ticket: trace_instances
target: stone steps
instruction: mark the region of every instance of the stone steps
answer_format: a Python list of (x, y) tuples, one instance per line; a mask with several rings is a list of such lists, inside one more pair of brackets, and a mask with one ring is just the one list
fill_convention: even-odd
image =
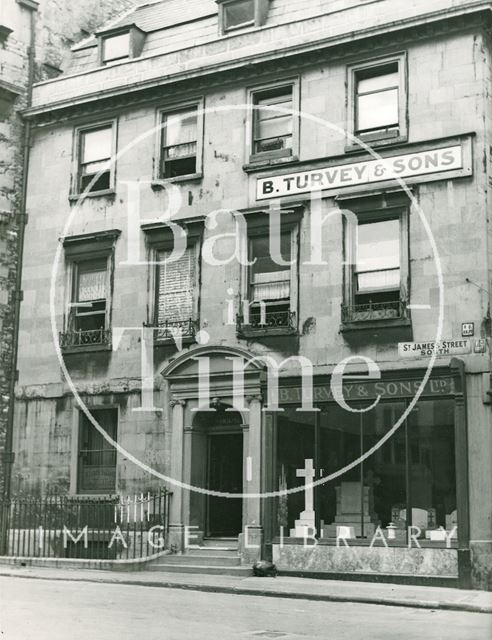
[(238, 558), (238, 552), (237, 548), (217, 547), (207, 547), (189, 546), (186, 552), (187, 555), (192, 556), (208, 557), (209, 556), (229, 558)]
[(248, 566), (242, 566), (238, 552), (238, 543), (237, 538), (205, 538), (202, 546), (196, 545), (189, 546), (184, 554), (176, 555), (169, 555), (161, 557), (158, 561), (149, 566), (149, 570), (173, 573), (186, 573), (215, 575), (252, 576), (252, 569)]
[(209, 548), (213, 547), (216, 548), (220, 548), (224, 550), (230, 550), (234, 549), (237, 551), (238, 546), (238, 542), (237, 538), (229, 537), (218, 537), (214, 538), (210, 537), (211, 538), (203, 538), (203, 546), (199, 548)]
[(202, 574), (207, 575), (225, 575), (247, 577), (253, 575), (252, 569), (249, 567), (237, 566), (211, 566), (200, 564), (193, 565), (183, 564), (164, 563), (163, 560), (148, 567), (149, 570), (154, 571), (173, 573)]
[(240, 566), (240, 558), (236, 555), (212, 555), (190, 554), (186, 553), (181, 555), (171, 555), (165, 556), (159, 559), (159, 564), (182, 565), (192, 565), (224, 567), (236, 566)]

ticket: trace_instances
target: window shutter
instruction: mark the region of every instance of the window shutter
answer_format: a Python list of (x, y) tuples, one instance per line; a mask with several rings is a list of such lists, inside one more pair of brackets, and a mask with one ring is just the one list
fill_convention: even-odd
[(196, 278), (196, 257), (194, 248), (188, 248), (178, 260), (172, 262), (168, 261), (172, 251), (159, 251), (159, 294), (157, 315), (158, 323), (186, 321), (194, 317), (194, 293)]

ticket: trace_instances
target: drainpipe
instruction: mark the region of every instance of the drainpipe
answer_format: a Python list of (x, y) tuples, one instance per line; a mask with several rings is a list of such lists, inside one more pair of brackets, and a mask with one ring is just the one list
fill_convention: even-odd
[[(18, 352), (20, 307), (22, 299), (22, 271), (24, 244), (25, 226), (27, 221), (26, 206), (30, 143), (31, 139), (31, 126), (29, 121), (24, 121), (23, 132), (23, 159), (21, 193), (19, 212), (17, 216), (17, 263), (15, 287), (13, 293), (14, 317), (12, 342), (11, 373), (9, 383), (9, 402), (4, 453), (3, 454), (4, 467), (3, 500), (7, 503), (11, 497), (11, 484), (12, 468), (14, 459), (13, 444), (14, 411), (15, 405), (15, 389), (17, 378), (17, 362)], [(28, 72), (26, 96), (26, 108), (32, 104), (32, 91), (35, 78), (36, 14), (39, 5), (32, 0), (17, 0), (18, 4), (30, 11), (30, 42), (27, 50), (28, 64)]]

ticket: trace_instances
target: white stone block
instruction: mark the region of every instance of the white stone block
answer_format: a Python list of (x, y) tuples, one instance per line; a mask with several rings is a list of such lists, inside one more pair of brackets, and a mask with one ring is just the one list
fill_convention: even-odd
[(351, 539), (355, 538), (355, 530), (353, 526), (337, 526), (336, 529), (336, 535), (337, 539)]

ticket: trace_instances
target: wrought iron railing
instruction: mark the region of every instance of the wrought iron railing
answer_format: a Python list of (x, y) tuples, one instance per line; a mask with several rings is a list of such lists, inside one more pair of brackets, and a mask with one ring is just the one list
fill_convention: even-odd
[(99, 345), (104, 346), (109, 346), (111, 343), (111, 338), (112, 334), (111, 329), (99, 328), (101, 329), (85, 330), (69, 330), (59, 334), (60, 347), (63, 349), (67, 349)]
[(263, 315), (259, 309), (254, 308), (250, 310), (249, 317), (245, 318), (242, 314), (238, 314), (236, 319), (238, 333), (246, 330), (259, 332), (273, 330), (283, 330), (296, 331), (296, 312), (289, 310), (277, 310), (266, 307)]
[(146, 326), (155, 329), (155, 341), (164, 341), (175, 340), (181, 338), (194, 338), (199, 328), (199, 321), (190, 318), (183, 320), (168, 320), (162, 321)]
[(355, 305), (342, 305), (342, 322), (364, 322), (378, 320), (402, 319), (407, 317), (407, 304), (403, 301), (391, 301), (379, 303), (372, 303), (370, 300), (368, 303)]
[(76, 558), (118, 560), (144, 559), (167, 547), (171, 493), (163, 488), (157, 492), (114, 498), (50, 496), (46, 497), (18, 497), (6, 502), (0, 502), (0, 552), (8, 557), (64, 558)]

